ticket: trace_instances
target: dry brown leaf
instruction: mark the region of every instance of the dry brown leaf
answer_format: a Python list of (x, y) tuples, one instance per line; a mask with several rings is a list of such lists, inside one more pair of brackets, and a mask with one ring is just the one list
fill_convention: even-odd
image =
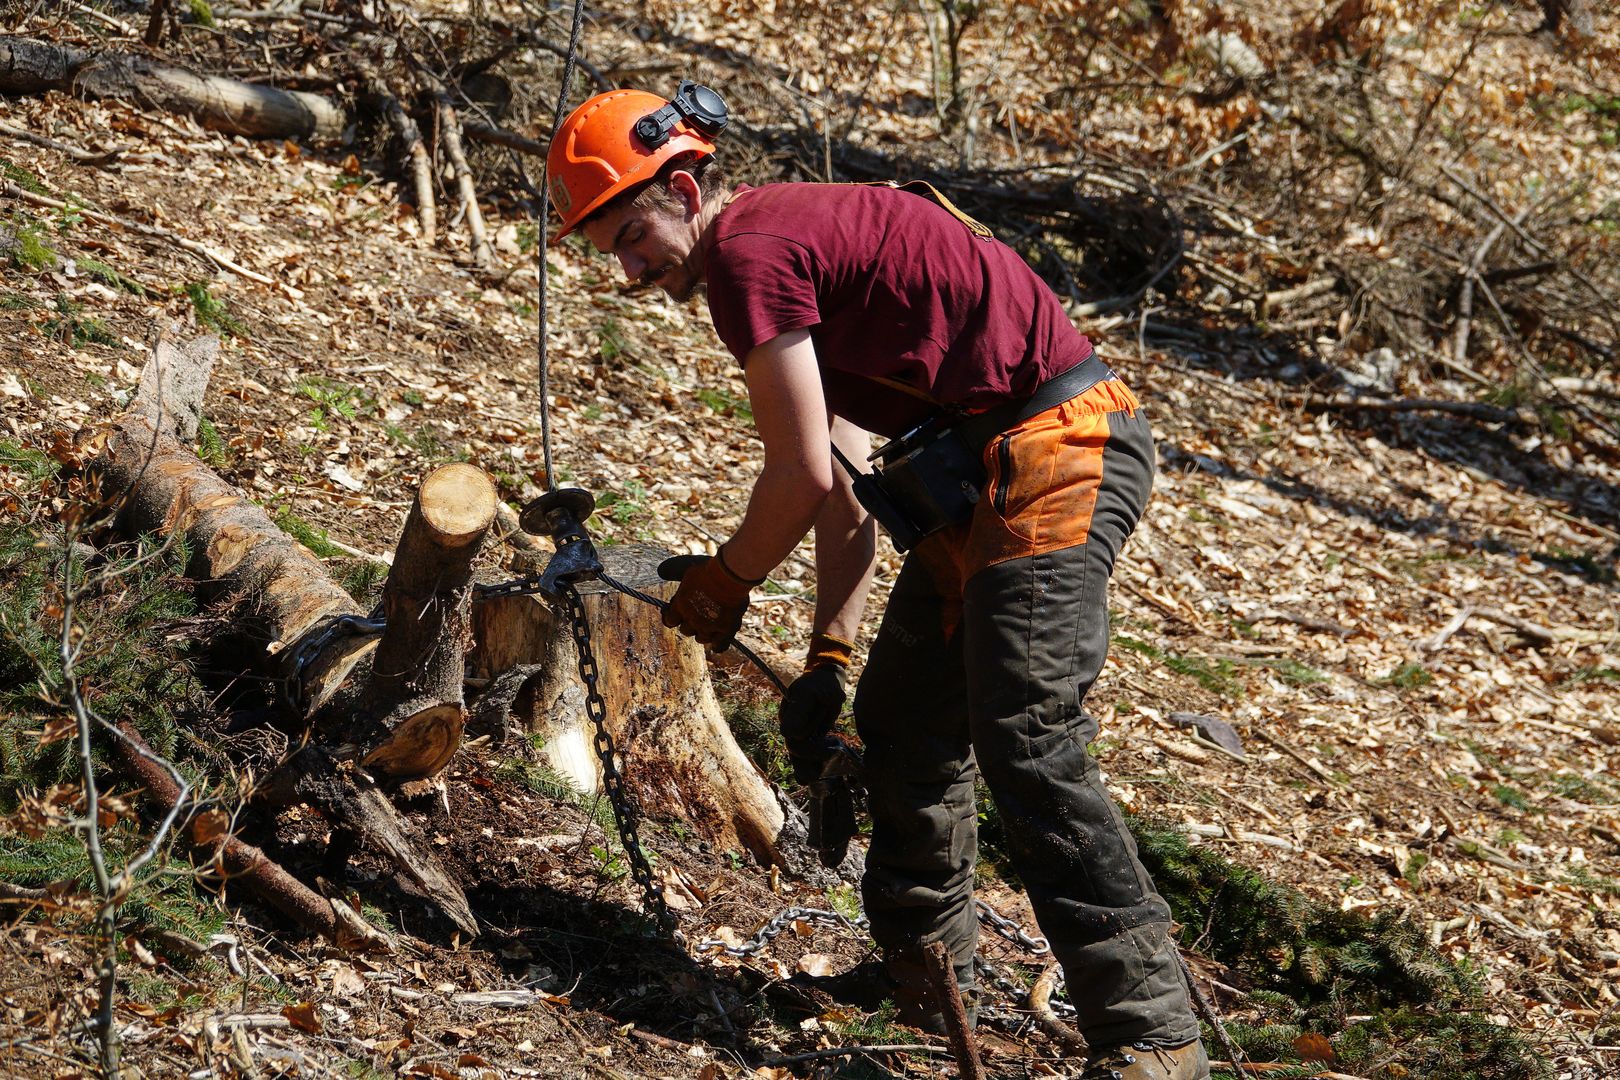
[(818, 953), (806, 953), (799, 958), (796, 965), (798, 972), (817, 978), (827, 977), (834, 973), (838, 964), (838, 958), (826, 954)]
[(294, 1005), (283, 1006), (281, 1013), (293, 1027), (310, 1034), (320, 1034), (324, 1028), (312, 1002), (305, 1001)]
[(1326, 1036), (1315, 1032), (1306, 1032), (1293, 1040), (1293, 1047), (1303, 1061), (1312, 1061), (1333, 1062), (1336, 1056), (1331, 1043)]

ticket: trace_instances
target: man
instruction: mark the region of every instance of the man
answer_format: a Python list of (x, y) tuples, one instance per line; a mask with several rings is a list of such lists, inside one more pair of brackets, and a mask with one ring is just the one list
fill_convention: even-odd
[[(950, 948), (963, 996), (973, 1001), (975, 776), (981, 773), (1006, 822), (1012, 858), (1064, 974), (1092, 1053), (1084, 1077), (1114, 1080), (1202, 1080), (1209, 1070), (1168, 930), (1169, 912), (1138, 860), (1133, 842), (1086, 749), (1098, 726), (1080, 707), (1106, 656), (1106, 581), (1152, 487), (1152, 439), (1135, 397), (1100, 361), (1023, 259), (943, 201), (886, 186), (786, 184), (728, 187), (711, 163), (725, 108), (713, 92), (684, 82), (674, 102), (630, 89), (601, 94), (580, 105), (557, 133), (548, 156), (548, 181), (567, 233), (577, 229), (635, 279), (683, 301), (704, 285), (717, 333), (742, 365), (765, 458), (741, 524), (713, 557), (689, 562), (665, 621), (712, 647), (725, 648), (739, 628), (751, 591), (814, 527), (818, 601), (806, 673), (793, 683), (781, 707), (782, 728), (800, 781), (818, 778), (838, 714), (875, 556), (875, 528), (834, 459), (865, 460), (868, 430), (894, 439), (931, 418), (953, 432), (930, 447), (968, 446), (960, 506), (927, 505), (897, 519), (900, 531), (939, 511), (901, 569), (854, 700), (873, 827), (862, 894), (902, 1015), (928, 1020), (921, 946), (939, 940)], [(895, 460), (886, 477), (923, 463)]]

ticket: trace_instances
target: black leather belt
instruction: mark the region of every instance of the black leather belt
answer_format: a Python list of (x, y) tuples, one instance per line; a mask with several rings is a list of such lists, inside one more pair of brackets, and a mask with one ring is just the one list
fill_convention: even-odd
[(983, 413), (972, 415), (953, 425), (952, 429), (976, 452), (981, 452), (992, 438), (1026, 420), (1077, 396), (1101, 382), (1118, 376), (1095, 352), (1086, 359), (1044, 382), (1027, 398), (998, 405)]

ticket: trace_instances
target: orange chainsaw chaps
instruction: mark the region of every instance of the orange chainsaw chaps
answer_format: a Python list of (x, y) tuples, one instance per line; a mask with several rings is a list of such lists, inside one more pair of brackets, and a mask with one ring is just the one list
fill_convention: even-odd
[(963, 580), (989, 565), (1084, 544), (1088, 539), (1092, 517), (1103, 478), (1104, 448), (1110, 436), (1109, 413), (1123, 412), (1134, 416), (1140, 402), (1122, 382), (1113, 379), (1099, 383), (1072, 399), (1029, 418), (991, 440), (983, 453), (988, 479), (975, 510), (960, 557)]

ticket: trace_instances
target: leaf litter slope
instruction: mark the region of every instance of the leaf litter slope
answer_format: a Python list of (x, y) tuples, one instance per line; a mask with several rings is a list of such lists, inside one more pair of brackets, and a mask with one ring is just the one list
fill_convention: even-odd
[[(1620, 734), (1614, 638), (1526, 642), (1508, 620), (1602, 635), (1614, 631), (1615, 469), (1564, 442), (1417, 414), (1380, 418), (1300, 410), (1284, 379), (1211, 375), (1202, 347), (1233, 367), (1272, 373), (1284, 366), (1265, 339), (1235, 333), (1168, 351), (1137, 342), (1128, 323), (1095, 334), (1104, 353), (1142, 391), (1162, 442), (1155, 504), (1117, 571), (1114, 653), (1089, 705), (1105, 719), (1097, 752), (1124, 805), (1188, 827), (1196, 837), (1330, 905), (1411, 913), (1448, 955), (1481, 961), (1492, 1011), (1553, 1045), (1567, 1067), (1615, 1060), (1578, 1047), (1608, 1018), (1620, 965), (1620, 793), (1611, 768)], [(179, 119), (57, 98), (9, 104), (14, 123), (82, 138), (111, 129), (136, 142), (143, 159), (115, 174), (73, 167), (44, 150), (8, 143), (6, 157), (46, 185), (236, 253), (284, 284), (272, 289), (215, 276), (184, 252), (40, 214), (45, 241), (76, 265), (6, 270), (0, 421), (23, 444), (110, 415), (130, 383), (153, 317), (206, 318), (194, 282), (239, 323), (217, 368), (210, 407), (220, 470), (259, 500), (353, 550), (388, 552), (417, 481), (437, 462), (461, 456), (486, 467), (514, 501), (533, 495), (539, 474), (532, 311), (534, 272), (512, 221), (500, 232), (510, 276), (493, 284), (418, 246), (389, 184), (360, 180), (343, 161), (210, 135)], [(420, 957), (349, 977), (344, 961), (272, 960), (300, 996), (322, 1000), (327, 1026), (360, 1041), (349, 1056), (403, 1064), (406, 1019), (442, 1046), (559, 1076), (609, 1058), (627, 1073), (698, 1075), (706, 1064), (614, 1028), (652, 1018), (666, 986), (599, 906), (630, 901), (606, 837), (581, 812), (517, 789), (485, 758), (470, 753), (450, 779), (454, 820), (423, 810), (498, 926), (493, 951), (414, 946)], [(571, 246), (553, 255), (555, 417), (560, 477), (599, 493), (599, 535), (693, 550), (728, 535), (758, 461), (734, 364), (717, 350), (702, 313), (618, 288), (616, 268)], [(697, 876), (689, 934), (751, 929), (783, 903), (760, 874), (684, 848), (675, 833), (659, 833), (673, 859)], [(783, 565), (751, 617), (751, 635), (790, 666), (809, 629), (807, 552)], [(565, 997), (580, 973), (571, 1009), (542, 1001), (507, 1016), (454, 1004), (454, 995), (527, 976), (547, 994)], [(812, 948), (859, 957), (855, 943), (788, 937), (755, 966), (766, 977), (787, 972)], [(1224, 718), (1244, 740), (1244, 762), (1197, 742), (1175, 713)], [(709, 1011), (710, 974), (681, 971), (680, 1008)], [(382, 1019), (361, 1026), (349, 1006), (358, 985)], [(138, 291), (83, 270), (90, 261), (111, 266)], [(298, 821), (282, 822), (288, 851), (300, 850)], [(91, 318), (118, 344), (73, 329)], [(606, 940), (608, 963), (585, 961)]]

